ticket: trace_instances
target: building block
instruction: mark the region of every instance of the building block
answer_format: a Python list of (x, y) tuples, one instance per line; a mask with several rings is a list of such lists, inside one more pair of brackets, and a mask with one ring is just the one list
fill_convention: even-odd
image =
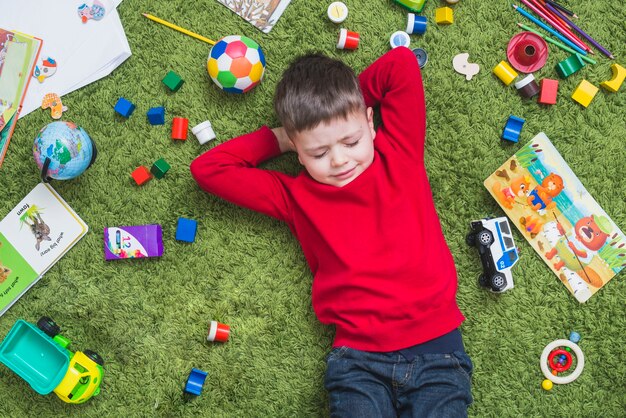
[(532, 98), (540, 92), (540, 86), (536, 81), (533, 74), (528, 74), (522, 79), (515, 83), (515, 87), (520, 95), (524, 98)]
[(584, 67), (585, 63), (582, 59), (578, 54), (574, 54), (562, 61), (557, 64), (556, 69), (557, 72), (561, 78), (566, 78), (575, 73)]
[(448, 25), (453, 23), (453, 9), (449, 7), (440, 7), (435, 10), (435, 20), (437, 24)]
[(152, 166), (150, 170), (153, 175), (157, 178), (160, 179), (164, 177), (167, 172), (171, 167), (164, 159), (158, 159)]
[(524, 123), (525, 123), (525, 119), (524, 119), (511, 115), (508, 119), (506, 124), (501, 138), (510, 142), (516, 143), (519, 141), (519, 137)]
[(172, 125), (171, 138), (177, 140), (187, 140), (188, 123), (188, 119), (180, 117), (174, 117), (172, 121)]
[(586, 80), (582, 80), (573, 93), (571, 97), (573, 100), (579, 103), (586, 108), (594, 98), (599, 89), (599, 88), (595, 86)]
[(502, 61), (493, 69), (493, 73), (507, 86), (508, 86), (517, 78), (518, 74), (506, 61)]
[(135, 105), (126, 99), (122, 97), (120, 97), (115, 105), (114, 110), (121, 115), (126, 118), (130, 117), (133, 112), (135, 109)]
[(193, 368), (192, 369), (186, 383), (185, 387), (184, 392), (193, 395), (198, 396), (200, 395), (208, 373), (199, 369)]
[(176, 232), (176, 240), (181, 241), (193, 243), (195, 240), (197, 228), (197, 221), (190, 219), (179, 217)]
[(192, 128), (192, 132), (196, 137), (201, 145), (202, 145), (216, 138), (216, 136), (212, 128), (212, 125), (210, 121), (205, 121), (197, 125)]
[(618, 64), (615, 63), (611, 65), (612, 75), (612, 79), (608, 80), (601, 83), (600, 86), (609, 91), (614, 93), (618, 91), (624, 81), (626, 77), (626, 69)]
[(542, 79), (540, 84), (541, 88), (540, 94), (538, 99), (538, 103), (549, 105), (556, 105), (558, 88), (559, 80), (549, 79), (545, 78), (547, 79)]
[(427, 27), (427, 18), (424, 16), (415, 15), (414, 13), (408, 13), (407, 22), (406, 32), (409, 34), (425, 34)]
[(184, 83), (184, 80), (176, 73), (172, 71), (169, 71), (166, 75), (162, 80), (162, 81), (172, 92), (176, 92), (177, 91), (181, 88)]
[(165, 108), (163, 107), (154, 107), (149, 109), (147, 113), (147, 118), (151, 125), (163, 125), (165, 122)]
[(134, 170), (131, 174), (131, 175), (139, 187), (149, 181), (152, 177), (152, 175), (148, 169), (144, 166), (140, 166)]

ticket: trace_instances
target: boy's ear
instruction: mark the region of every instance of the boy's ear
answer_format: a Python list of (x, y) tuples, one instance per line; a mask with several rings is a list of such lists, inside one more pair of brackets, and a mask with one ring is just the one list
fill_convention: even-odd
[(366, 110), (367, 121), (368, 123), (368, 127), (370, 130), (373, 141), (374, 140), (376, 136), (376, 132), (374, 126), (374, 121), (373, 117), (374, 115), (374, 111), (372, 107), (368, 107)]

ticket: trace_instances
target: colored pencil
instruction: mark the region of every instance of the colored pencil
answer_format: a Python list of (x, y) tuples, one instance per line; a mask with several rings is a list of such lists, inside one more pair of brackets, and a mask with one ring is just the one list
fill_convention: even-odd
[[(518, 22), (518, 25), (525, 30), (532, 32), (536, 34), (541, 37), (548, 42), (564, 50), (573, 54), (577, 54), (577, 52), (571, 48), (535, 30), (528, 26)], [(596, 64), (597, 61), (587, 56), (583, 56), (578, 54), (583, 60), (591, 64)]]
[(575, 44), (565, 37), (558, 32), (542, 22), (538, 19), (533, 16), (527, 11), (521, 7), (516, 5), (511, 5), (515, 10), (534, 23), (543, 29), (555, 36), (564, 43), (572, 48), (578, 53), (582, 55), (587, 55), (586, 51), (580, 48)]
[(573, 32), (571, 27), (568, 22), (562, 19), (560, 15), (555, 14), (552, 10), (548, 9), (546, 0), (529, 0), (540, 8), (543, 12), (554, 20), (560, 23), (562, 27), (566, 32), (566, 36), (575, 43), (579, 46), (584, 49), (589, 53), (594, 54), (595, 52), (586, 44)]
[(599, 50), (604, 54), (611, 59), (614, 59), (614, 57), (611, 52), (610, 52), (603, 47), (589, 35), (577, 26), (567, 19), (560, 11), (549, 4), (547, 4), (547, 7), (566, 21), (567, 21), (569, 25), (592, 44)]
[(159, 18), (152, 15), (146, 13), (142, 13), (142, 15), (149, 19), (182, 33), (200, 40), (209, 44), (214, 45), (215, 41), (211, 40), (196, 33), (190, 31), (181, 27)]
[(578, 18), (578, 16), (574, 13), (563, 6), (553, 1), (547, 0), (546, 1), (546, 3), (551, 5), (556, 8), (557, 8), (564, 13), (574, 18)]
[(535, 1), (532, 2), (528, 0), (521, 0), (521, 2), (530, 8), (534, 12), (543, 19), (555, 29), (577, 46), (582, 49), (588, 52), (590, 49), (588, 46), (584, 45), (580, 39), (576, 38), (574, 34), (568, 28), (545, 13), (537, 6)]

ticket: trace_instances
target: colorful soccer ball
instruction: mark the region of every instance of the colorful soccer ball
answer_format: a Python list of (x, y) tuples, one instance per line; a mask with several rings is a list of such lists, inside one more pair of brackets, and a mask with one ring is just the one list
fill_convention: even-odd
[(207, 70), (212, 80), (222, 89), (227, 92), (241, 94), (249, 91), (259, 84), (262, 79), (265, 68), (265, 58), (261, 48), (257, 43), (248, 37), (237, 35), (231, 35), (222, 38), (214, 45), (210, 51), (207, 63)]

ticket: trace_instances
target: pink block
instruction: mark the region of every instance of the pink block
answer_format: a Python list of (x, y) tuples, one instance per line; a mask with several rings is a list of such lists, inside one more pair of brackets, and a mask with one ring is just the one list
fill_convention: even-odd
[(541, 89), (540, 94), (537, 102), (548, 105), (552, 105), (556, 104), (557, 98), (558, 86), (559, 82), (558, 80), (543, 78), (540, 85)]

